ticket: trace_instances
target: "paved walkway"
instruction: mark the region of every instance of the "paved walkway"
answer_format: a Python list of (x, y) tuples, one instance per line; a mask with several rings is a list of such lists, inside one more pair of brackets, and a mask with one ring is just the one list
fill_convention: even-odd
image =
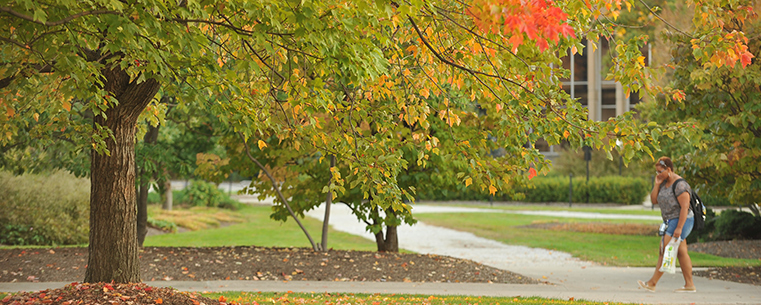
[[(374, 282), (243, 281), (167, 282), (148, 282), (149, 285), (162, 287), (167, 286), (190, 291), (281, 291), (314, 292), (381, 293), (394, 293), (438, 295), (527, 296), (535, 296), (551, 298), (653, 304), (761, 304), (761, 287), (736, 283), (695, 278), (699, 293), (681, 294), (670, 292), (684, 283), (680, 274), (664, 275), (656, 293), (650, 293), (637, 288), (636, 279), (648, 279), (655, 268), (633, 268), (607, 267), (576, 259), (565, 253), (540, 249), (508, 245), (478, 237), (472, 234), (418, 223), (414, 226), (403, 226), (399, 228), (399, 243), (401, 248), (416, 252), (444, 255), (473, 260), (484, 264), (546, 281), (552, 284), (532, 285), (469, 283), (420, 283)], [(364, 231), (364, 224), (359, 223), (343, 204), (334, 204), (331, 211), (331, 225), (335, 229), (374, 240), (374, 236)], [(614, 215), (595, 213), (563, 212), (506, 211), (502, 212), (560, 217), (593, 218), (647, 219), (653, 216), (623, 215)], [(0, 283), (0, 291), (28, 291), (62, 287), (68, 283)], [(496, 213), (492, 209), (463, 208), (447, 206), (415, 205), (415, 213), (448, 212), (481, 212)], [(309, 216), (321, 219), (324, 211), (319, 209), (309, 212)], [(649, 248), (655, 245), (642, 245)]]
[[(573, 258), (570, 254), (542, 249), (509, 245), (475, 236), (469, 233), (419, 223), (414, 226), (401, 226), (398, 230), (400, 248), (420, 253), (430, 253), (468, 259), (501, 269), (549, 282), (553, 285), (488, 285), (484, 288), (475, 284), (473, 292), (462, 292), (466, 294), (513, 296), (536, 296), (565, 299), (570, 298), (590, 300), (658, 304), (761, 304), (761, 287), (695, 277), (695, 282), (700, 292), (692, 294), (678, 294), (671, 291), (684, 285), (680, 272), (674, 275), (665, 274), (660, 283), (658, 293), (651, 293), (638, 289), (636, 282), (639, 278), (645, 280), (652, 275), (654, 268), (607, 267)], [(370, 233), (365, 232), (364, 228), (344, 205), (334, 204), (331, 210), (331, 225), (335, 229), (374, 240)], [(596, 213), (535, 211), (501, 211), (501, 213), (527, 214), (557, 217), (622, 219), (645, 219), (659, 221), (660, 217), (634, 215), (616, 215)], [(446, 206), (415, 205), (414, 213), (454, 212), (481, 213), (496, 213), (494, 209), (467, 208)], [(308, 212), (308, 216), (321, 219), (325, 210), (318, 209)], [(643, 245), (643, 247), (653, 247), (657, 245)], [(456, 286), (444, 285), (449, 289)]]

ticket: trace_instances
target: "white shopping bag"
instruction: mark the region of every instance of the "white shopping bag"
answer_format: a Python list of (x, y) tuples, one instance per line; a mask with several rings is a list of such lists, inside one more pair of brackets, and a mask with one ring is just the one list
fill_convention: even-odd
[(673, 237), (670, 242), (666, 246), (664, 250), (664, 254), (662, 263), (660, 267), (659, 271), (668, 273), (673, 274), (676, 272), (676, 261), (679, 245), (682, 241), (681, 237), (673, 240)]

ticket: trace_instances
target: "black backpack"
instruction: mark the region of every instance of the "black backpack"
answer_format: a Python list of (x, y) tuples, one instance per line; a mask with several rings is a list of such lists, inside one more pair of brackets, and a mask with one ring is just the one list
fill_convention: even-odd
[[(705, 224), (706, 210), (704, 203), (697, 194), (694, 190), (690, 189), (689, 193), (690, 197), (690, 206), (693, 212), (694, 216), (694, 223), (693, 230), (695, 231), (702, 230)], [(680, 178), (675, 181), (672, 185), (672, 194), (673, 192), (676, 200), (675, 188), (678, 182), (686, 180)], [(678, 198), (677, 201), (678, 204)]]

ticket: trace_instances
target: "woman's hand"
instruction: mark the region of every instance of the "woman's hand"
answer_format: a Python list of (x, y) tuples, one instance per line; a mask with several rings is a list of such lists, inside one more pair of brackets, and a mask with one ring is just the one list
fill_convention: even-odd
[(668, 176), (658, 174), (658, 175), (655, 176), (655, 181), (654, 185), (655, 187), (659, 187), (664, 181), (665, 180), (663, 176), (668, 177)]
[(683, 228), (681, 227), (677, 227), (674, 232), (672, 238), (679, 238), (681, 237), (681, 233)]

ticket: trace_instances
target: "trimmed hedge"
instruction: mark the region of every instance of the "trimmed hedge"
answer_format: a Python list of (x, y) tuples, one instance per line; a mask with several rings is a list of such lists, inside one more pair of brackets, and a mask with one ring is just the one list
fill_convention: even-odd
[[(587, 192), (589, 195), (589, 203), (614, 203), (630, 205), (641, 205), (652, 185), (644, 179), (615, 176), (606, 177), (591, 177), (588, 184), (585, 177), (573, 178), (573, 203), (587, 203)], [(569, 196), (569, 179), (565, 177), (537, 177), (531, 181), (532, 186), (528, 188), (517, 188), (514, 193), (526, 195), (519, 201), (536, 203), (559, 202), (568, 202)], [(450, 200), (469, 201), (473, 200), (482, 201), (494, 200), (499, 201), (517, 201), (518, 196), (499, 195), (493, 198), (487, 194), (475, 192), (472, 187), (467, 189), (459, 185), (457, 190), (437, 190), (419, 193), (418, 200)]]
[(88, 179), (77, 178), (72, 174), (62, 171), (57, 171), (47, 175), (26, 174), (18, 177), (6, 172), (0, 172), (0, 229), (0, 243), (15, 245), (70, 245), (87, 243), (89, 232), (89, 203), (90, 183)]

